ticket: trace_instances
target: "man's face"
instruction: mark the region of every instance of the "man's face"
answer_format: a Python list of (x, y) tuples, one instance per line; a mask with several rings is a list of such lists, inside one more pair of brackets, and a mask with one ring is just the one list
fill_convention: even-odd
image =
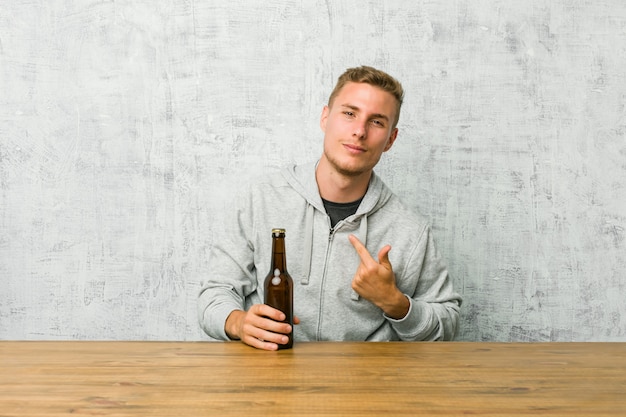
[(324, 138), (324, 152), (323, 156), (338, 173), (347, 176), (355, 176), (371, 171), (378, 162), (383, 152), (390, 149), (397, 136), (397, 128), (393, 127), (397, 109), (396, 98), (391, 94), (370, 84), (349, 82), (343, 87), (330, 105), (324, 107), (319, 125), (325, 133)]

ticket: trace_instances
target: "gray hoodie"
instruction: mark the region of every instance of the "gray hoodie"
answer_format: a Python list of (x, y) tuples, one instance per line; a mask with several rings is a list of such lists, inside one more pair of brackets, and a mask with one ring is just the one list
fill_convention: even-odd
[[(355, 214), (338, 223), (333, 230), (318, 191), (315, 175), (316, 163), (288, 167), (257, 182), (237, 198), (230, 218), (224, 223), (225, 229), (212, 247), (209, 257), (210, 270), (199, 295), (198, 308), (200, 325), (209, 336), (222, 340), (228, 340), (224, 327), (228, 315), (235, 309), (247, 310), (251, 305), (263, 302), (263, 282), (271, 267), (271, 228), (286, 228), (287, 269), (294, 280), (294, 313), (302, 322), (294, 328), (294, 341), (324, 341), (452, 340), (456, 332), (461, 298), (454, 290), (446, 268), (435, 248), (430, 227), (424, 219), (405, 207), (375, 173), (372, 177), (367, 192)], [(353, 233), (364, 244), (375, 259), (379, 250), (388, 243), (392, 246), (389, 256), (398, 287), (410, 301), (410, 310), (404, 318), (397, 320), (388, 317), (376, 306), (352, 290), (351, 282), (361, 260), (347, 237)]]

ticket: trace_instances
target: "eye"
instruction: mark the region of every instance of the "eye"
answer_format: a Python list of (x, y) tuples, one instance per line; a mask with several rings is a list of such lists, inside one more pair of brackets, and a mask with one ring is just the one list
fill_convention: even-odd
[(385, 125), (383, 121), (378, 119), (374, 119), (373, 118), (372, 123), (378, 127), (384, 127)]
[(343, 113), (347, 116), (352, 117), (354, 116), (354, 112), (350, 111), (344, 111)]

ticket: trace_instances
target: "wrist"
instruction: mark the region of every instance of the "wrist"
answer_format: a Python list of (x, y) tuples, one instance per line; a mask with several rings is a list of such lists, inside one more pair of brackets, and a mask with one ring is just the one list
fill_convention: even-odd
[(385, 315), (392, 319), (396, 320), (400, 320), (404, 318), (408, 314), (410, 307), (410, 302), (407, 296), (398, 290), (394, 294), (384, 305), (380, 306), (383, 311)]
[(233, 310), (228, 316), (224, 325), (224, 329), (228, 337), (232, 340), (241, 340), (240, 332), (241, 326), (241, 321), (245, 315), (245, 312), (241, 310)]

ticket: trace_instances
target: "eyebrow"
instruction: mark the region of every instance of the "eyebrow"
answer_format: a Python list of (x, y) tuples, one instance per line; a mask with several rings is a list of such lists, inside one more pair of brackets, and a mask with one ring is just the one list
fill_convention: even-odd
[[(388, 116), (384, 114), (377, 113), (372, 115), (371, 114), (371, 118), (381, 118), (387, 120), (385, 121), (389, 121), (390, 120)], [(359, 110), (361, 109), (356, 106), (349, 104), (342, 104), (341, 107), (346, 108), (357, 111), (361, 111)]]

